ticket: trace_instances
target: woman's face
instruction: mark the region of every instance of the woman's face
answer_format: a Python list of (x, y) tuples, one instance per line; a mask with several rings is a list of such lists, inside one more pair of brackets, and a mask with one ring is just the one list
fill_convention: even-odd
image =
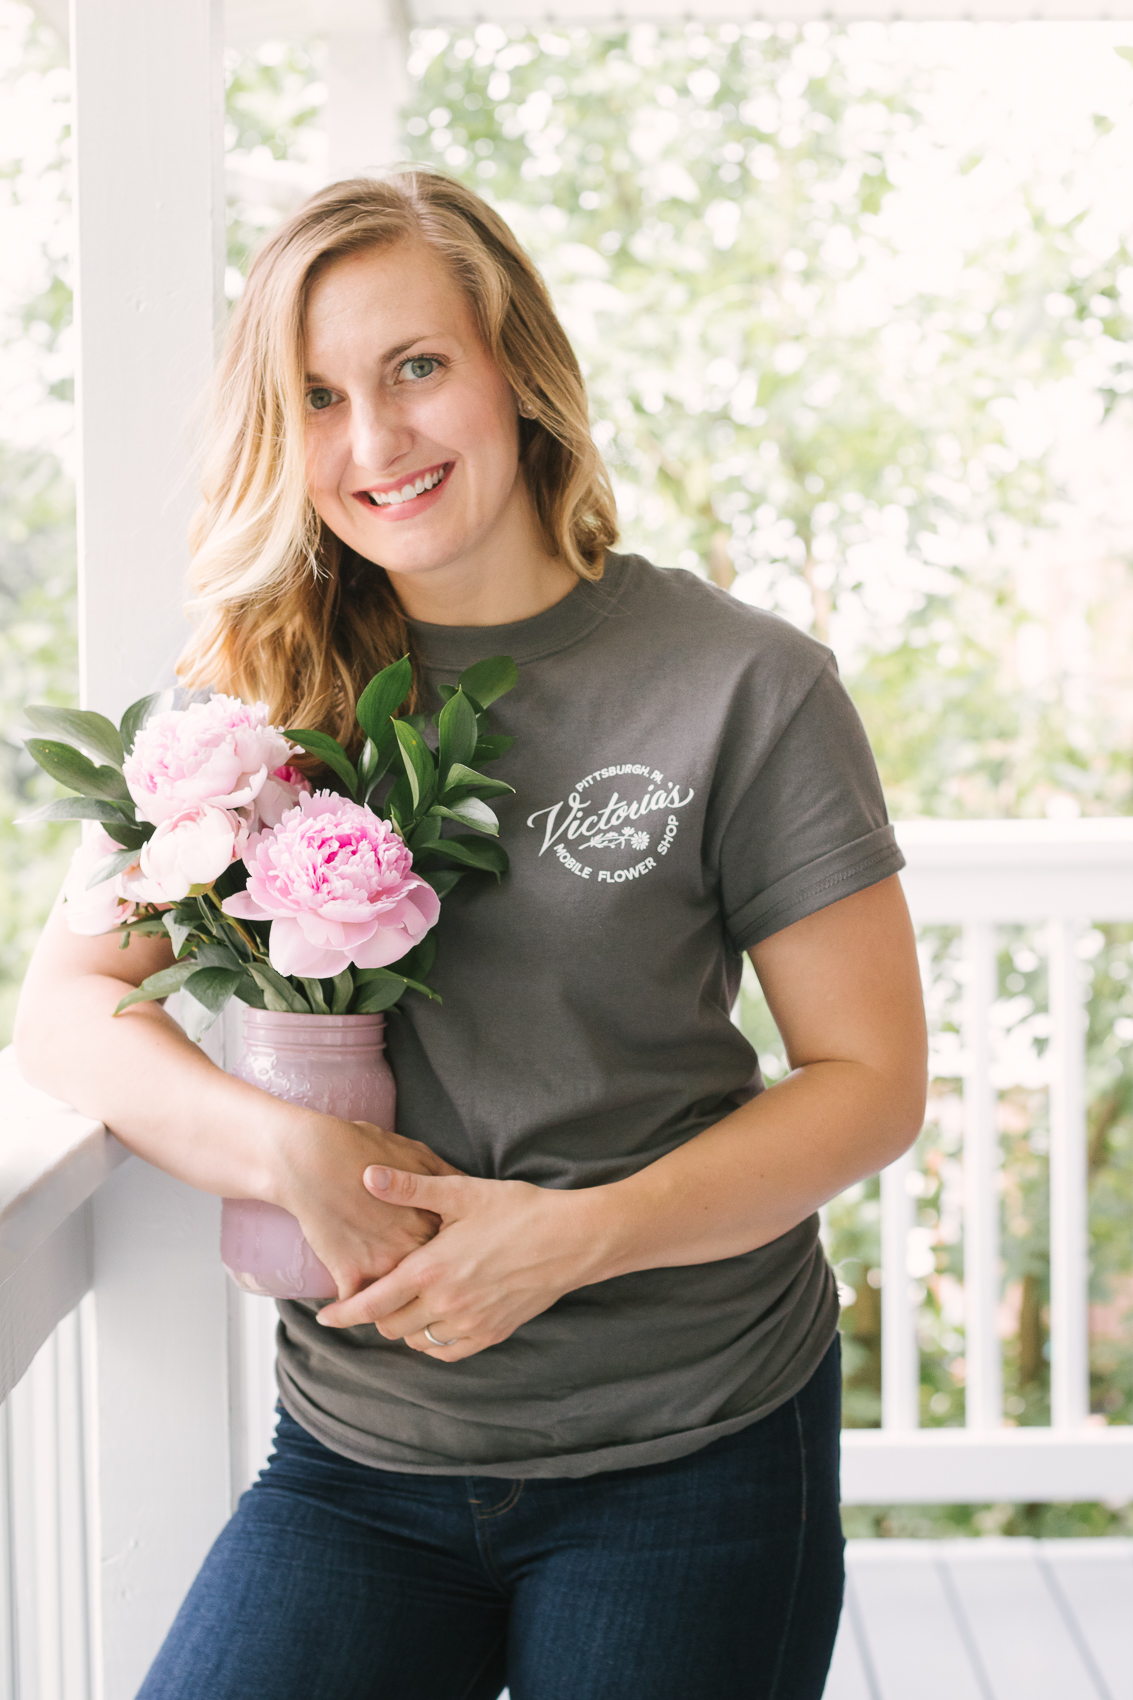
[(517, 413), (513, 394), (480, 339), (471, 308), (446, 269), (427, 245), (409, 240), (338, 260), (314, 283), (308, 303), (306, 362), (306, 472), (312, 504), (328, 528), (365, 559), (412, 578), (459, 564), (474, 568), (499, 556), (502, 545), (531, 530), (530, 505), (519, 469)]

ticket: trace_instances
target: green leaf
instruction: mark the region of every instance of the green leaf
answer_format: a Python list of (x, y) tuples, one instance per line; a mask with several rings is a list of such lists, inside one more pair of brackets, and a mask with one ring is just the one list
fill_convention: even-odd
[(441, 821), (432, 817), (432, 809), (429, 814), (419, 817), (407, 835), (405, 841), (414, 856), (431, 844), (438, 841), (441, 836)]
[(207, 940), (200, 943), (195, 952), (195, 957), (199, 967), (220, 968), (241, 974), (245, 973), (247, 966), (229, 944), (220, 940)]
[(151, 975), (138, 987), (123, 998), (118, 1004), (114, 1013), (119, 1014), (132, 1005), (142, 1002), (163, 999), (178, 992), (192, 974), (197, 971), (195, 963), (180, 963)]
[(427, 977), (434, 963), (437, 946), (435, 932), (431, 931), (416, 946), (403, 957), (399, 959), (398, 968), (402, 975), (420, 981)]
[(51, 736), (72, 741), (120, 771), (124, 758), (123, 741), (116, 727), (104, 716), (92, 711), (75, 710), (41, 705), (28, 707), (25, 711), (29, 723), (38, 731)]
[(477, 722), (476, 713), (464, 691), (458, 691), (446, 703), (438, 718), (440, 772), (443, 781), (452, 764), (464, 764), (470, 760), (477, 741)]
[(159, 692), (150, 694), (136, 701), (125, 712), (120, 723), (120, 735), (123, 746), (127, 753), (131, 751), (138, 731), (151, 713), (163, 694)]
[(391, 722), (387, 728), (387, 735), (378, 747), (371, 739), (367, 738), (359, 765), (359, 790), (358, 801), (367, 804), (374, 790), (388, 772), (398, 750), (397, 742)]
[(498, 796), (506, 794), (514, 794), (514, 788), (505, 782), (487, 777), (460, 763), (456, 763), (450, 768), (444, 788), (446, 795), (450, 790), (458, 787), (470, 793), (474, 793), (484, 796)]
[(356, 977), (360, 983), (351, 1006), (351, 1013), (380, 1013), (392, 1007), (404, 993), (407, 988), (407, 983), (404, 978), (385, 969), (377, 969), (359, 972)]
[(440, 856), (446, 856), (465, 866), (495, 873), (500, 877), (508, 868), (508, 858), (503, 846), (494, 841), (465, 835), (458, 835), (442, 840), (422, 852), (422, 857), (430, 862)]
[(120, 943), (120, 949), (129, 944), (130, 937), (134, 935), (147, 936), (161, 936), (165, 931), (163, 916), (147, 916), (141, 919), (132, 919), (122, 926), (123, 939)]
[(356, 799), (359, 786), (357, 771), (342, 747), (335, 739), (320, 731), (308, 729), (288, 729), (285, 736), (329, 766), (347, 787), (350, 797)]
[(166, 912), (162, 918), (165, 929), (171, 940), (176, 958), (180, 957), (185, 944), (191, 937), (195, 929), (196, 921), (188, 924), (177, 918), (178, 911), (174, 909)]
[(356, 719), (370, 739), (380, 748), (389, 731), (391, 718), (408, 696), (412, 686), (412, 669), (408, 655), (374, 675), (359, 698), (356, 709)]
[(278, 1013), (310, 1013), (310, 1007), (299, 993), (267, 963), (256, 962), (248, 965), (248, 972), (262, 991), (267, 1008)]
[(481, 734), (476, 745), (472, 758), (472, 766), (478, 767), (497, 759), (511, 749), (516, 741), (514, 737), (501, 734)]
[(126, 849), (132, 850), (136, 857), (138, 852), (153, 835), (154, 829), (149, 824), (137, 825), (120, 820), (104, 822), (104, 829), (109, 837)]
[[(387, 816), (402, 825), (413, 815), (413, 795), (408, 777), (403, 773), (392, 786), (385, 801), (384, 810)], [(397, 748), (400, 754), (400, 744)]]
[(178, 1020), (187, 1038), (195, 1043), (199, 1043), (204, 1034), (214, 1023), (218, 1015), (211, 1011), (190, 994), (187, 988), (183, 988), (180, 997)]
[(414, 810), (424, 812), (435, 793), (436, 781), (436, 771), (433, 754), (417, 731), (404, 720), (393, 722), (412, 796)]
[(326, 1003), (321, 983), (318, 979), (305, 976), (299, 976), (310, 1003), (311, 1009), (315, 1014), (329, 1015), (331, 1012)]
[(108, 856), (96, 865), (86, 883), (87, 890), (114, 877), (137, 862), (137, 849), (125, 849)]
[(437, 687), (438, 693), (443, 703), (447, 702), (457, 691), (460, 687), (447, 684), (442, 684)]
[(373, 740), (367, 736), (357, 767), (359, 782), (359, 795), (363, 796), (374, 782), (379, 762), (378, 749)]
[(459, 678), (460, 688), (473, 699), (480, 709), (484, 709), (515, 686), (519, 676), (515, 662), (510, 657), (500, 656), (480, 661), (462, 672)]
[(346, 969), (332, 980), (333, 993), (331, 1007), (331, 1014), (339, 1014), (344, 1013), (348, 1010), (354, 990), (354, 978), (350, 969)]
[(68, 745), (52, 740), (31, 739), (26, 741), (26, 748), (38, 765), (61, 784), (86, 796), (111, 800), (129, 800), (129, 793), (121, 773), (109, 766), (96, 766)]
[(267, 1009), (266, 1001), (262, 991), (249, 974), (245, 973), (237, 990), (236, 995), (241, 1001), (250, 1007), (261, 1009)]
[(421, 876), (432, 888), (440, 900), (444, 899), (464, 876), (468, 870), (464, 869), (439, 868), (431, 870), (420, 870)]
[(125, 824), (126, 818), (121, 809), (112, 802), (92, 797), (71, 796), (52, 800), (17, 818), (15, 824), (21, 825), (74, 820), (94, 820), (110, 824)]
[[(468, 797), (452, 806), (434, 805), (429, 813), (435, 817), (452, 820), (458, 823), (492, 835), (498, 835), (499, 825), (497, 817), (487, 804), (474, 797)], [(440, 848), (444, 847), (450, 840), (440, 840)]]
[(350, 1013), (379, 1013), (393, 1006), (407, 988), (414, 990), (434, 1001), (441, 1003), (440, 997), (427, 986), (412, 978), (383, 968), (355, 972), (359, 987)]
[(231, 997), (237, 994), (241, 982), (245, 977), (242, 972), (220, 967), (211, 966), (199, 968), (185, 981), (183, 989), (214, 1016), (220, 1013)]

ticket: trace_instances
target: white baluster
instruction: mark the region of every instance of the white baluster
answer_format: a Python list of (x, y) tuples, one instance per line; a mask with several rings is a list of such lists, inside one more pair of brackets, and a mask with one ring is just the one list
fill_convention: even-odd
[(916, 1334), (916, 1313), (912, 1300), (912, 1286), (908, 1269), (909, 1233), (913, 1223), (913, 1202), (908, 1183), (913, 1171), (913, 1153), (909, 1151), (883, 1171), (881, 1178), (882, 1303), (882, 1426), (887, 1430), (909, 1430), (919, 1427), (919, 1353)]
[(1081, 929), (1077, 922), (1058, 920), (1049, 926), (1049, 1005), (1052, 1028), (1051, 1049), (1049, 1194), (1050, 1206), (1050, 1347), (1052, 1424), (1056, 1427), (1077, 1427), (1089, 1413), (1087, 1129), (1085, 1070), (1086, 1052), (1086, 1016), (1082, 970), (1076, 948)]
[(1002, 1367), (997, 1325), (1000, 1281), (999, 1255), (1000, 1155), (995, 1093), (992, 1085), (990, 1017), (996, 994), (996, 942), (993, 926), (981, 921), (964, 926), (963, 941), (968, 977), (963, 1026), (967, 1066), (964, 1082), (964, 1255), (966, 1426), (980, 1429), (999, 1428), (1002, 1418)]

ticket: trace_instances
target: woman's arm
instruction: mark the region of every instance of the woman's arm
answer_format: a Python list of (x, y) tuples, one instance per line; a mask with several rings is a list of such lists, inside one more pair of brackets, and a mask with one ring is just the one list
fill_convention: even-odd
[(367, 1195), (360, 1178), (366, 1164), (392, 1162), (414, 1172), (456, 1173), (424, 1147), (391, 1133), (289, 1105), (217, 1068), (156, 1003), (135, 1004), (119, 1018), (112, 1013), (125, 993), (173, 961), (171, 945), (158, 938), (136, 937), (121, 951), (117, 933), (85, 938), (71, 933), (58, 904), (37, 947), (21, 993), (14, 1040), (21, 1071), (30, 1082), (106, 1124), (127, 1147), (154, 1165), (202, 1190), (233, 1197), (253, 1197), (279, 1204), (297, 1216), (312, 1247), (335, 1276), (341, 1294), (354, 1293), (436, 1232), (436, 1220), (414, 1209), (404, 1214)]
[[(899, 882), (895, 876), (805, 918), (754, 948), (751, 955), (785, 1044), (792, 1074), (669, 1154), (621, 1182), (570, 1192), (508, 1182), (371, 1173), (366, 1182), (381, 1196), (437, 1212), (443, 1222), (440, 1234), (366, 1291), (321, 1311), (319, 1321), (339, 1327), (377, 1320), (381, 1332), (453, 1362), (507, 1337), (515, 1328), (572, 1289), (633, 1271), (714, 1261), (751, 1251), (785, 1233), (846, 1186), (892, 1162), (913, 1141), (922, 1123), (925, 1099), (927, 1038), (913, 932)], [(437, 1353), (420, 1332), (428, 1322), (441, 1338), (458, 1336), (458, 1344)]]

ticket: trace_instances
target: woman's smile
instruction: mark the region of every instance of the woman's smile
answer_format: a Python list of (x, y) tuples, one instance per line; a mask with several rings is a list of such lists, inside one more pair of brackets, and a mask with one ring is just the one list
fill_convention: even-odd
[(450, 460), (383, 485), (375, 485), (354, 492), (356, 500), (368, 511), (383, 520), (407, 520), (418, 516), (438, 502), (456, 462)]

